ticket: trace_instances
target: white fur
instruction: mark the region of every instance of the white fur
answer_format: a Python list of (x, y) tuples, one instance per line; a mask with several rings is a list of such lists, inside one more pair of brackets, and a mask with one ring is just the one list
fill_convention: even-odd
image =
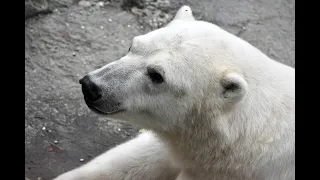
[[(132, 140), (114, 148), (85, 165), (60, 176), (55, 180), (96, 180), (141, 179), (214, 180), (294, 180), (295, 169), (295, 70), (283, 64), (276, 62), (245, 41), (210, 23), (194, 20), (191, 10), (188, 6), (183, 6), (178, 12), (173, 21), (165, 27), (141, 36), (134, 38), (130, 52), (124, 57), (88, 74), (92, 80), (104, 90), (103, 103), (96, 108), (103, 112), (115, 112), (119, 110), (124, 110), (108, 116), (115, 119), (125, 120), (150, 130), (154, 133), (145, 133)], [(147, 75), (147, 68), (157, 70), (164, 78), (164, 83), (156, 84), (151, 82)], [(109, 105), (113, 102), (120, 105), (116, 107)]]
[[(58, 180), (112, 180), (119, 179), (117, 180), (144, 179), (156, 180), (163, 179), (174, 179), (179, 171), (171, 165), (171, 160), (167, 149), (163, 147), (163, 143), (150, 132), (146, 132), (132, 140), (115, 147), (84, 165), (74, 170), (57, 177)], [(162, 171), (167, 172), (162, 175)], [(159, 171), (159, 169), (163, 170)]]

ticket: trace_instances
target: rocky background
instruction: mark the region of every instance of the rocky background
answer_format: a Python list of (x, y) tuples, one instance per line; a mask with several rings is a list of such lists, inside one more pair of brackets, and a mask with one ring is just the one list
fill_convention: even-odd
[(88, 72), (120, 58), (127, 52), (133, 37), (163, 26), (172, 19), (177, 9), (183, 5), (190, 5), (196, 18), (214, 23), (250, 42), (271, 57), (295, 68), (295, 0), (166, 0), (93, 0), (89, 1), (69, 0), (25, 0), (25, 173), (26, 179), (36, 180), (40, 179), (47, 180), (87, 162), (96, 156), (116, 145), (135, 136), (140, 129), (127, 124), (106, 120), (89, 111), (82, 98), (81, 90), (78, 80)]

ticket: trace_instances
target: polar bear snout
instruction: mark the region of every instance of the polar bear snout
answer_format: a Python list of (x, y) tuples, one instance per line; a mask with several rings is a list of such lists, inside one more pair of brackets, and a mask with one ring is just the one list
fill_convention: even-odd
[(79, 82), (81, 85), (83, 96), (86, 104), (89, 108), (91, 110), (96, 113), (101, 114), (107, 115), (114, 114), (123, 110), (120, 106), (121, 99), (116, 93), (120, 90), (117, 88), (113, 88), (116, 86), (114, 81), (101, 81), (101, 78), (105, 78), (107, 76), (101, 76), (93, 75), (89, 73), (79, 80)]
[(98, 100), (102, 97), (101, 89), (92, 81), (90, 79), (88, 75), (87, 75), (80, 79), (79, 82), (82, 86), (82, 92), (84, 96), (85, 101), (88, 103), (92, 103)]

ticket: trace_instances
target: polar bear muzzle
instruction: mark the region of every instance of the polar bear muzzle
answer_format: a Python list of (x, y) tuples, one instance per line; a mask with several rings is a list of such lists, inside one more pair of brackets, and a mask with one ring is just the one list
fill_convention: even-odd
[(90, 109), (95, 112), (99, 114), (110, 114), (115, 113), (120, 111), (119, 107), (120, 103), (116, 100), (116, 98), (111, 95), (109, 95), (107, 99), (108, 103), (111, 106), (105, 106), (106, 102), (105, 104), (106, 99), (103, 98), (103, 91), (99, 85), (93, 81), (90, 77), (90, 75), (86, 75), (82, 79), (78, 80), (82, 87), (82, 91), (84, 98), (85, 102)]
[(83, 77), (83, 78), (79, 80), (79, 82), (82, 86), (82, 90), (84, 97), (85, 101), (89, 103), (92, 103), (98, 100), (102, 97), (102, 94), (100, 89), (96, 84), (91, 81), (88, 75), (87, 75)]

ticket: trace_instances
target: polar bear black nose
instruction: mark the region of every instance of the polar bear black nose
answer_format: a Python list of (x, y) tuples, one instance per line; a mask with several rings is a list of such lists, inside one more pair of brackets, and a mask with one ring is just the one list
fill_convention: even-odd
[(86, 101), (93, 102), (101, 98), (101, 91), (100, 89), (96, 84), (91, 81), (88, 75), (87, 75), (80, 79), (79, 82), (82, 86), (82, 90), (84, 97)]

